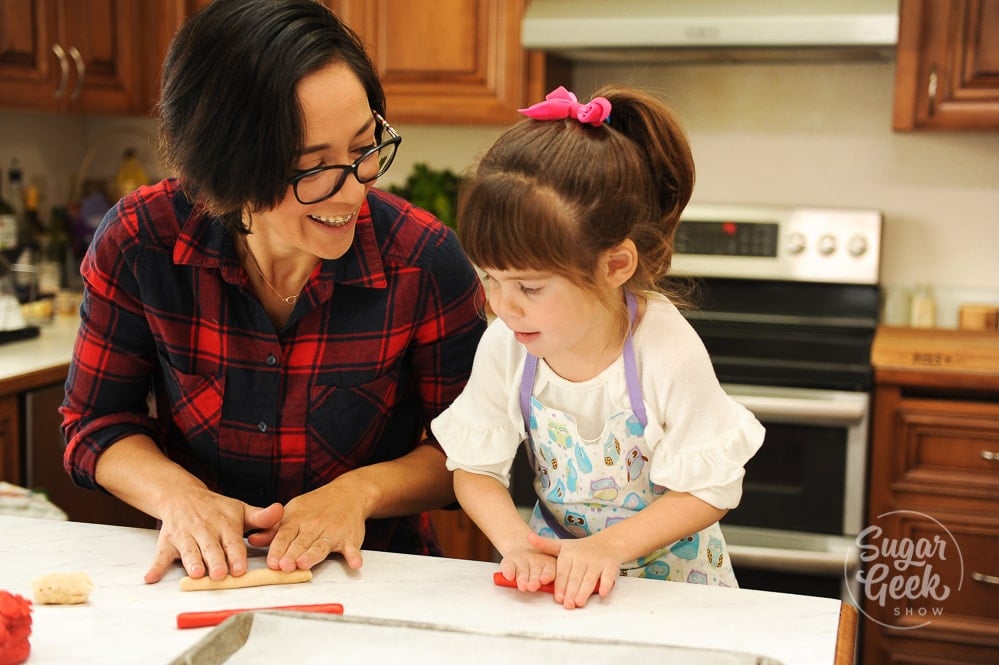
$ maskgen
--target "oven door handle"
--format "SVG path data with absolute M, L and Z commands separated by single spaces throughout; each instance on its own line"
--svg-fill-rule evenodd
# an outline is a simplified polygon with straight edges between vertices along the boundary
M 868 400 L 866 394 L 849 394 L 830 400 L 730 393 L 731 397 L 751 411 L 758 419 L 779 422 L 806 422 L 819 421 L 849 424 L 860 423 L 865 417 L 868 410 Z
M 849 558 L 846 553 L 822 552 L 728 544 L 729 555 L 737 576 L 740 567 L 756 569 L 827 576 L 834 575 L 851 575 L 860 567 L 855 551 Z

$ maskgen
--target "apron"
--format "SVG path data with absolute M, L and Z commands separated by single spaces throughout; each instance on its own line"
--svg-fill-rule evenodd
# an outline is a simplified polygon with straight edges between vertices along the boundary
M 651 451 L 643 435 L 647 420 L 635 358 L 632 335 L 630 331 L 624 345 L 623 358 L 630 408 L 613 415 L 606 421 L 599 437 L 589 441 L 580 438 L 573 415 L 543 405 L 532 393 L 539 359 L 527 353 L 520 391 L 521 408 L 529 436 L 526 446 L 531 465 L 535 473 L 534 488 L 538 498 L 529 525 L 540 536 L 555 538 L 577 538 L 591 535 L 643 509 L 667 491 L 649 478 Z M 718 522 L 681 540 L 621 566 L 621 575 L 735 587 L 737 583 Z M 626 294 L 632 324 L 638 310 L 634 297 Z

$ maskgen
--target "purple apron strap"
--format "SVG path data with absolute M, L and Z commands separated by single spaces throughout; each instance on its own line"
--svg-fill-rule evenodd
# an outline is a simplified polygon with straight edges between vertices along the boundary
M 633 414 L 644 428 L 648 423 L 635 356 L 632 332 L 630 328 L 624 346 L 623 357 L 626 385 Z M 538 362 L 538 358 L 529 353 L 526 355 L 520 390 L 520 403 L 526 431 L 530 437 L 530 416 L 531 396 L 536 375 Z M 629 314 L 629 321 L 632 326 L 637 315 L 637 302 L 633 294 L 626 292 L 626 298 Z
M 538 358 L 527 352 L 520 389 L 520 401 L 521 409 L 525 424 L 525 430 L 527 434 L 527 438 L 530 438 L 530 419 L 531 397 L 537 369 L 538 362 Z
M 635 358 L 632 330 L 630 325 L 623 352 L 626 385 L 633 413 L 643 427 L 647 426 L 647 416 L 642 396 L 641 385 Z M 526 355 L 520 390 L 520 403 L 528 440 L 531 436 L 530 420 L 531 406 L 531 397 L 537 370 L 538 358 L 529 353 Z M 542 499 L 537 502 L 544 522 L 561 539 L 576 537 L 560 525 Z M 629 321 L 632 326 L 637 315 L 637 301 L 631 293 L 627 291 L 626 298 L 629 314 Z M 532 468 L 534 467 L 532 444 L 528 441 L 526 445 Z
M 632 292 L 626 292 L 626 300 L 629 312 L 629 330 L 625 343 L 623 354 L 626 384 L 633 413 L 644 429 L 647 425 L 648 419 L 644 405 L 639 374 L 637 368 L 634 349 L 632 329 L 637 313 L 637 302 Z

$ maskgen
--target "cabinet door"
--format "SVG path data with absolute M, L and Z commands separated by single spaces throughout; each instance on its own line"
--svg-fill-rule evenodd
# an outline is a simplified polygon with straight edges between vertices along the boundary
M 527 89 L 539 75 L 535 71 L 542 62 L 520 48 L 520 25 L 526 0 L 437 0 L 433 5 L 407 0 L 328 0 L 329 4 L 364 40 L 374 60 L 387 95 L 389 120 L 397 122 L 452 124 L 507 124 L 517 119 L 516 109 L 525 105 L 528 95 L 537 93 Z
M 999 129 L 999 0 L 954 0 L 947 2 L 932 0 L 902 0 L 897 51 L 895 102 L 893 126 L 898 131 L 924 128 L 947 129 Z
M 0 3 L 0 107 L 14 109 L 100 113 L 143 113 L 150 107 L 143 99 L 142 45 L 152 21 L 142 22 L 140 0 L 6 0 Z M 145 5 L 147 13 L 160 2 Z
M 493 561 L 494 552 L 490 542 L 469 517 L 460 509 L 454 510 L 437 510 L 430 513 L 432 523 L 437 534 L 444 556 L 451 558 L 482 561 Z
M 129 113 L 141 110 L 141 91 L 139 41 L 142 37 L 138 0 L 72 0 L 60 3 L 60 26 L 59 43 L 70 59 L 74 75 L 66 97 L 67 108 L 76 111 L 100 113 Z
M 70 520 L 103 524 L 152 528 L 156 526 L 156 521 L 113 496 L 100 491 L 83 489 L 75 485 L 63 468 L 62 458 L 65 445 L 61 429 L 61 417 L 58 411 L 64 397 L 64 386 L 61 382 L 53 385 L 28 391 L 25 395 L 25 420 L 24 435 L 28 474 L 25 484 L 29 488 L 44 491 L 52 503 L 66 512 Z
M 0 3 L 0 107 L 15 109 L 54 110 L 58 108 L 68 86 L 68 79 L 71 73 L 71 63 L 65 58 L 60 62 L 51 49 L 57 40 L 56 7 L 54 3 L 37 0 L 7 0 Z
M 22 481 L 20 468 L 21 464 L 18 404 L 16 395 L 0 397 L 0 481 L 5 481 L 17 485 L 21 485 Z

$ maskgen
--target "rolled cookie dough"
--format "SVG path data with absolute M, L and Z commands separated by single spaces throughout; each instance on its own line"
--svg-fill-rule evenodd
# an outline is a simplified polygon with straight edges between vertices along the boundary
M 279 584 L 292 584 L 310 581 L 313 576 L 311 570 L 297 570 L 290 572 L 278 571 L 267 568 L 248 570 L 244 575 L 237 577 L 229 575 L 221 580 L 215 581 L 207 576 L 195 579 L 185 576 L 180 581 L 180 591 L 220 590 Z
M 79 604 L 87 602 L 94 585 L 88 574 L 84 572 L 74 572 L 70 573 L 52 573 L 39 576 L 32 581 L 32 588 L 35 602 L 39 604 Z

